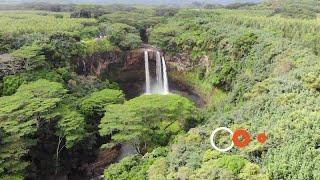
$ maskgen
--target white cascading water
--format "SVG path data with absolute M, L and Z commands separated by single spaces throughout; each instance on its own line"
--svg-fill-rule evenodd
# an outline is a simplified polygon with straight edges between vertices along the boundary
M 163 89 L 163 78 L 162 73 L 161 60 L 161 56 L 159 51 L 157 51 L 156 58 L 156 81 L 157 79 L 156 83 L 156 87 L 155 91 L 158 91 L 156 92 L 161 93 Z
M 151 82 L 152 79 L 150 75 L 149 64 L 148 51 L 145 51 L 145 77 L 146 89 L 145 93 L 148 94 L 169 94 L 168 80 L 167 75 L 166 66 L 165 62 L 164 57 L 161 58 L 160 52 L 157 52 L 156 55 L 156 78 L 155 82 Z
M 162 61 L 163 73 L 163 83 L 164 81 L 163 86 L 164 84 L 163 88 L 164 92 L 162 93 L 167 94 L 169 93 L 168 83 L 167 72 L 166 65 L 164 57 L 162 57 Z
M 150 76 L 149 67 L 148 52 L 149 51 L 146 51 L 144 52 L 145 56 L 145 73 L 146 89 L 146 94 L 150 94 L 151 92 Z

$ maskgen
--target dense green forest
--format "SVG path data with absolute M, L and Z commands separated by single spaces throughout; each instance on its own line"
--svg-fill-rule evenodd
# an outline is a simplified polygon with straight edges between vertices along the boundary
M 185 8 L 162 6 L 122 5 L 90 5 L 33 3 L 0 6 L 0 179 L 88 179 L 96 177 L 98 167 L 103 170 L 97 175 L 107 180 L 116 179 L 148 179 L 152 180 L 173 179 L 189 180 L 202 179 L 265 179 L 320 180 L 320 3 L 315 0 L 268 0 L 257 4 L 207 5 Z M 187 86 L 178 93 L 145 95 L 142 90 L 137 96 L 128 98 L 128 91 L 132 90 L 122 83 L 133 84 L 138 76 L 144 80 L 144 74 L 140 77 L 139 71 L 128 71 L 138 59 L 140 50 L 150 46 L 162 52 L 167 62 L 170 87 L 175 84 Z M 250 132 L 252 139 L 248 146 L 240 149 L 234 148 L 229 152 L 221 153 L 213 149 L 209 139 L 212 131 L 219 127 L 228 127 L 233 130 L 244 128 Z M 114 158 L 113 151 L 119 158 L 120 148 L 129 144 L 136 152 L 119 159 Z M 188 94 L 189 89 L 205 102 L 199 107 Z M 254 137 L 263 131 L 269 139 L 263 144 L 259 143 Z M 227 135 L 220 134 L 222 141 L 216 142 L 225 147 Z

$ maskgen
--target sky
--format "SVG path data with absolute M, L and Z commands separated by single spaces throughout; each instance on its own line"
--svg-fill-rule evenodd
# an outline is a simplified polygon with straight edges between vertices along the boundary
M 228 4 L 238 2 L 236 3 L 243 2 L 258 2 L 261 0 L 0 0 L 0 3 L 16 3 L 33 2 L 37 2 L 64 3 L 90 3 L 109 4 L 113 4 L 117 3 L 122 4 L 155 4 L 159 5 L 159 4 L 163 5 L 168 4 L 175 4 L 182 5 L 191 4 L 191 3 L 196 1 L 200 2 L 216 4 Z

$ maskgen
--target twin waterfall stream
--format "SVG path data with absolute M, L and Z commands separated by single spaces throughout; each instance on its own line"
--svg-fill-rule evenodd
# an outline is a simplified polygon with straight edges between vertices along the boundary
M 156 78 L 154 81 L 153 79 L 150 75 L 149 64 L 149 58 L 148 51 L 144 51 L 145 59 L 145 82 L 146 86 L 145 91 L 146 94 L 165 94 L 163 95 L 169 94 L 168 80 L 167 76 L 167 72 L 165 60 L 163 56 L 161 57 L 160 53 L 161 52 L 157 51 L 156 56 Z

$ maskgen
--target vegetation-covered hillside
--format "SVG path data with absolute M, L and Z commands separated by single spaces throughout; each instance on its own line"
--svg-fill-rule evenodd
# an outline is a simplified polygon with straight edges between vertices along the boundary
M 183 170 L 183 176 L 193 177 L 200 171 L 205 179 L 210 179 L 212 171 L 220 171 L 217 163 L 212 162 L 210 171 L 204 171 L 203 168 L 208 168 L 203 158 L 211 151 L 208 143 L 208 138 L 212 130 L 220 126 L 248 129 L 253 136 L 261 132 L 268 134 L 268 140 L 266 144 L 260 145 L 257 141 L 253 141 L 247 148 L 235 151 L 230 154 L 240 154 L 252 162 L 259 164 L 261 168 L 260 172 L 267 174 L 266 178 L 275 179 L 319 179 L 319 101 L 319 57 L 313 54 L 312 49 L 300 46 L 304 39 L 296 37 L 300 42 L 284 35 L 291 33 L 305 35 L 304 28 L 299 29 L 293 23 L 291 32 L 284 29 L 279 28 L 277 23 L 269 23 L 284 19 L 268 18 L 263 15 L 259 15 L 260 21 L 242 18 L 248 17 L 250 12 L 237 12 L 233 14 L 228 11 L 205 11 L 201 12 L 192 10 L 181 12 L 166 24 L 158 25 L 151 33 L 151 42 L 158 45 L 172 53 L 189 52 L 191 60 L 205 55 L 209 57 L 210 65 L 209 70 L 199 67 L 190 72 L 181 74 L 175 74 L 199 87 L 201 91 L 208 94 L 213 93 L 213 106 L 209 106 L 205 114 L 208 118 L 204 125 L 189 132 L 189 136 L 195 136 L 200 138 L 196 141 L 187 142 L 184 140 L 180 140 L 172 146 L 167 158 L 168 174 L 173 173 L 177 179 Z M 225 96 L 216 97 L 212 87 L 216 87 L 225 92 Z M 247 176 L 243 177 L 241 171 L 231 173 L 229 177 L 236 176 L 241 179 L 251 179 Z M 192 150 L 179 151 L 180 148 L 193 146 Z M 316 27 L 317 23 L 309 20 L 311 26 Z M 245 166 L 238 165 L 240 169 L 246 170 Z M 218 176 L 224 180 L 228 177 Z M 218 166 L 216 170 L 212 167 Z M 273 31 L 277 28 L 278 32 Z
M 87 5 L 30 4 L 9 6 L 12 10 L 0 11 L 0 101 L 0 179 L 87 179 L 101 177 L 105 179 L 148 179 L 152 180 L 171 179 L 191 180 L 206 179 L 290 179 L 295 180 L 320 179 L 320 32 L 318 2 L 313 0 L 297 1 L 279 1 L 273 0 L 256 5 L 210 6 L 200 6 L 196 8 L 176 8 L 163 6 Z M 158 48 L 166 58 L 169 80 L 171 87 L 183 85 L 184 96 L 190 88 L 207 103 L 202 107 L 196 107 L 192 100 L 177 94 L 162 95 L 158 94 L 143 95 L 128 99 L 124 91 L 118 83 L 113 81 L 111 74 L 116 69 L 120 80 L 121 73 L 128 73 L 140 56 L 139 48 Z M 233 130 L 248 129 L 252 140 L 247 147 L 223 153 L 214 150 L 210 143 L 210 135 L 217 127 L 227 127 Z M 222 133 L 216 143 L 223 147 L 230 143 L 229 137 Z M 265 133 L 268 140 L 264 143 L 257 142 L 256 136 L 260 133 Z

